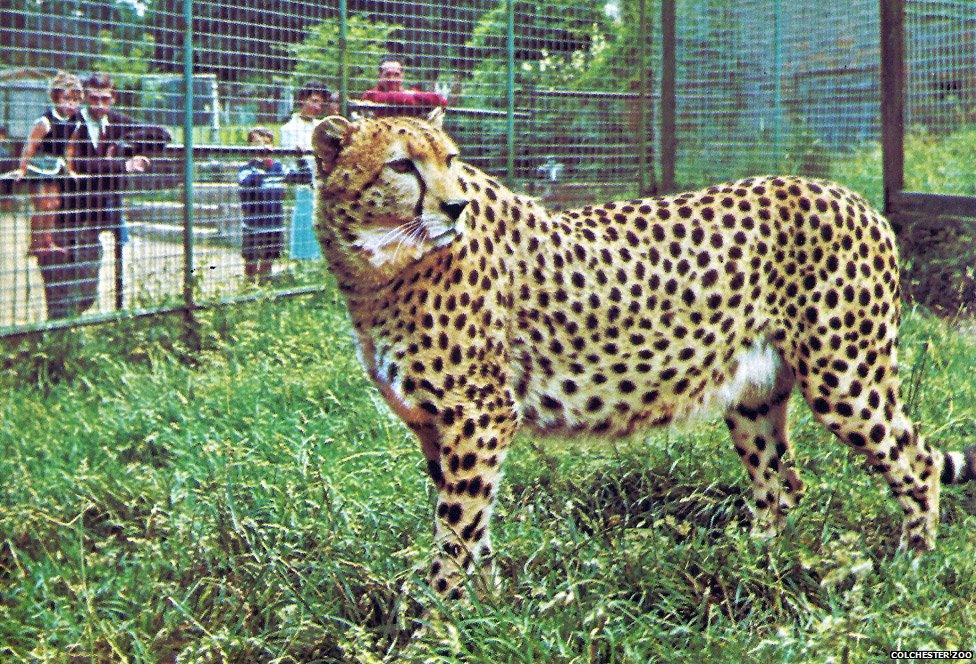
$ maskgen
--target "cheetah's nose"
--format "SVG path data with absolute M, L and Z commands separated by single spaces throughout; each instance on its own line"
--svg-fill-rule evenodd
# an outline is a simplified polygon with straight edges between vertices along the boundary
M 451 221 L 457 221 L 469 202 L 467 199 L 453 199 L 455 200 L 443 201 L 441 202 L 440 206 L 443 212 L 450 217 Z

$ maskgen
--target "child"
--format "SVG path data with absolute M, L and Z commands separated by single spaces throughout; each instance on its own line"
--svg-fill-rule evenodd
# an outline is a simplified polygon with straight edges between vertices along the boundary
M 243 211 L 242 228 L 242 256 L 245 262 L 245 276 L 257 283 L 264 281 L 270 274 L 273 261 L 280 257 L 283 243 L 284 223 L 284 211 L 283 207 L 285 171 L 281 163 L 265 152 L 242 166 L 238 176 L 240 197 Z M 268 128 L 254 127 L 248 134 L 248 145 L 270 147 L 274 142 L 274 135 Z
M 8 171 L 14 170 L 14 164 L 18 162 L 13 160 L 9 142 L 9 134 L 6 126 L 0 126 L 0 173 L 5 174 L 0 176 L 0 212 L 9 212 L 14 210 L 14 200 L 12 196 L 12 181 L 7 176 Z
M 65 249 L 59 247 L 55 241 L 53 233 L 62 201 L 64 178 L 71 174 L 68 148 L 71 136 L 81 123 L 79 109 L 82 98 L 82 86 L 78 76 L 59 71 L 50 82 L 49 93 L 53 105 L 35 123 L 28 136 L 23 149 L 19 166 L 14 177 L 19 180 L 31 174 L 36 181 L 36 185 L 32 188 L 32 200 L 35 212 L 31 219 L 29 254 L 41 259 L 52 254 L 64 253 Z
M 321 81 L 309 81 L 296 94 L 298 108 L 289 121 L 281 127 L 281 139 L 282 147 L 310 151 L 312 133 L 324 115 L 338 113 L 338 108 L 330 90 Z M 311 186 L 300 186 L 295 189 L 295 202 L 292 214 L 290 245 L 290 256 L 294 259 L 321 259 L 321 252 L 314 233 L 312 220 L 313 198 Z M 305 184 L 311 184 L 315 166 L 314 159 L 310 154 L 299 158 L 298 167 L 295 176 L 295 183 L 302 184 L 301 175 L 305 176 Z

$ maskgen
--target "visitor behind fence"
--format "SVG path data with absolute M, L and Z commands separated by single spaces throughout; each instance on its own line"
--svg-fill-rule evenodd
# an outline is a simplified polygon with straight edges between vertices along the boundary
M 129 183 L 129 175 L 145 173 L 151 164 L 149 153 L 162 150 L 170 139 L 169 131 L 159 126 L 143 124 L 112 108 L 117 97 L 111 77 L 103 73 L 94 73 L 84 82 L 86 106 L 81 111 L 82 121 L 71 142 L 71 166 L 79 174 L 77 193 L 82 225 L 100 231 L 111 231 L 125 240 L 127 236 L 124 215 L 123 195 Z
M 84 313 L 97 299 L 99 274 L 103 253 L 99 232 L 110 231 L 114 234 L 116 251 L 121 252 L 122 245 L 127 239 L 123 213 L 123 196 L 130 174 L 144 173 L 150 165 L 150 158 L 138 152 L 147 150 L 146 144 L 162 146 L 169 140 L 169 132 L 161 127 L 143 125 L 111 108 L 115 100 L 115 92 L 110 75 L 95 72 L 84 81 L 86 107 L 79 114 L 80 120 L 70 139 L 68 154 L 68 165 L 77 176 L 67 181 L 66 194 L 73 212 L 65 217 L 66 222 L 57 242 L 64 253 L 44 274 L 49 318 Z
M 70 177 L 67 156 L 70 137 L 80 124 L 79 108 L 82 96 L 81 82 L 77 76 L 64 72 L 58 72 L 49 83 L 49 94 L 52 105 L 33 125 L 24 144 L 19 165 L 14 174 L 15 179 L 31 178 L 31 195 L 34 211 L 30 221 L 30 233 L 28 254 L 36 257 L 43 273 L 44 267 L 65 253 L 56 239 L 56 228 L 62 226 L 66 215 L 63 197 L 66 181 Z
M 373 111 L 376 116 L 407 115 L 424 115 L 434 107 L 447 105 L 447 99 L 437 92 L 424 91 L 417 87 L 410 89 L 403 89 L 403 67 L 398 57 L 390 55 L 383 58 L 379 66 L 379 76 L 376 87 L 363 93 L 362 100 L 382 105 Z
M 311 151 L 312 143 L 312 133 L 325 114 L 336 114 L 338 110 L 330 90 L 320 81 L 311 81 L 303 86 L 296 95 L 298 109 L 287 123 L 281 127 L 281 145 L 285 148 Z M 290 245 L 290 254 L 293 259 L 317 259 L 322 256 L 312 226 L 312 192 L 310 188 L 314 175 L 314 157 L 310 154 L 298 159 L 298 171 L 304 175 L 305 185 L 297 187 L 295 193 L 295 204 L 292 217 Z
M 16 169 L 17 163 L 13 156 L 9 140 L 9 134 L 6 126 L 0 126 L 0 173 L 5 174 Z M 13 181 L 8 177 L 0 177 L 0 212 L 8 212 L 14 209 L 13 188 Z
M 242 256 L 245 262 L 245 275 L 259 284 L 270 275 L 273 261 L 280 257 L 283 242 L 284 224 L 284 188 L 286 173 L 282 163 L 272 158 L 269 152 L 257 156 L 241 167 L 238 174 L 239 192 L 243 212 L 242 225 Z M 274 133 L 265 127 L 254 127 L 248 134 L 248 145 L 270 147 L 274 144 Z

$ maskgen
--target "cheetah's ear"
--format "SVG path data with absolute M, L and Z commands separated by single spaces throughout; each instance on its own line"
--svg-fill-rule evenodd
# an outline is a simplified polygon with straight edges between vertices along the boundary
M 428 123 L 429 123 L 438 129 L 443 129 L 443 121 L 445 113 L 443 106 L 436 106 L 428 115 L 426 119 Z
M 323 120 L 315 127 L 312 137 L 312 146 L 321 176 L 327 175 L 333 168 L 342 148 L 348 141 L 354 130 L 353 124 L 347 119 L 341 116 L 329 116 Z

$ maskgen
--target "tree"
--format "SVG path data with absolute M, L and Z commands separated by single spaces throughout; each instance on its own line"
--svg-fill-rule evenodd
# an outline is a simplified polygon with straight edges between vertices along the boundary
M 307 27 L 337 13 L 334 6 L 297 0 L 252 3 L 216 1 L 193 2 L 192 30 L 194 41 L 194 68 L 196 73 L 213 73 L 222 82 L 260 81 L 287 74 L 294 64 L 289 51 L 289 45 L 303 38 Z M 183 0 L 153 0 L 146 5 L 146 24 L 156 42 L 155 56 L 162 68 L 175 73 L 182 69 L 184 37 L 187 31 L 183 22 Z
M 141 77 L 150 72 L 155 49 L 155 39 L 147 32 L 142 33 L 137 40 L 120 40 L 110 30 L 101 30 L 98 36 L 99 54 L 94 61 L 94 69 L 111 73 L 113 77 L 124 78 L 136 78 Z
M 637 93 L 641 67 L 651 69 L 650 47 L 645 41 L 651 36 L 640 34 L 636 0 L 609 7 L 601 3 L 581 3 L 577 0 L 553 0 L 547 3 L 519 1 L 515 4 L 514 64 L 516 107 L 532 114 L 532 141 L 520 148 L 515 158 L 515 170 L 523 177 L 537 177 L 539 165 L 556 160 L 575 178 L 583 177 L 582 170 L 592 171 L 586 178 L 595 181 L 605 179 L 608 173 L 627 170 L 637 165 L 628 148 L 626 158 L 617 146 L 627 141 L 636 144 L 640 100 L 593 92 Z M 482 16 L 474 28 L 468 45 L 480 55 L 466 83 L 462 105 L 504 110 L 507 81 L 507 35 L 506 2 L 501 2 Z M 465 130 L 474 130 L 473 121 L 461 120 Z M 653 17 L 653 1 L 647 0 L 648 18 Z M 553 95 L 568 91 L 577 91 L 578 95 Z M 648 145 L 651 137 L 648 121 Z
M 515 83 L 517 87 L 543 85 L 557 88 L 577 75 L 564 72 L 560 66 L 576 58 L 580 66 L 587 60 L 586 53 L 599 40 L 605 40 L 612 29 L 612 20 L 599 3 L 581 3 L 577 0 L 552 0 L 548 2 L 515 1 L 514 57 L 516 62 Z M 471 84 L 477 89 L 505 89 L 507 76 L 507 3 L 503 0 L 492 9 L 482 15 L 474 27 L 467 46 L 478 56 L 471 73 Z
M 98 35 L 103 31 L 109 31 L 114 38 L 120 40 L 133 40 L 142 32 L 143 18 L 131 3 L 121 0 L 6 0 L 0 7 L 0 60 L 7 66 L 28 66 L 42 68 L 58 68 L 76 71 L 91 69 L 100 47 Z
M 337 19 L 327 19 L 310 28 L 304 41 L 290 46 L 291 54 L 296 64 L 291 76 L 292 82 L 296 87 L 310 79 L 321 79 L 332 84 L 340 79 L 339 23 Z M 388 44 L 400 27 L 354 15 L 349 17 L 347 24 L 347 62 L 350 81 L 375 80 L 379 60 L 388 52 Z

